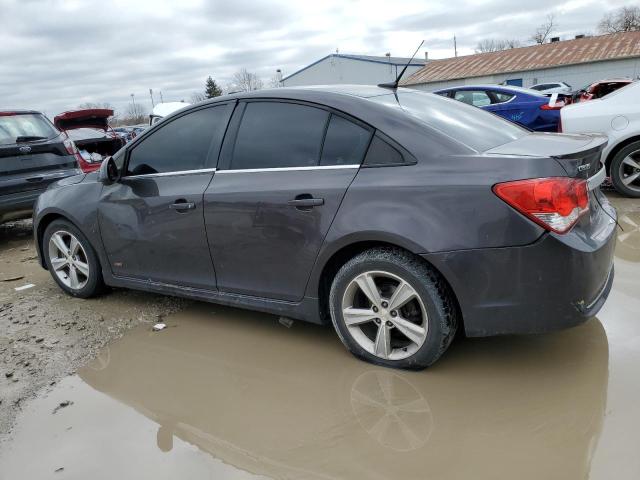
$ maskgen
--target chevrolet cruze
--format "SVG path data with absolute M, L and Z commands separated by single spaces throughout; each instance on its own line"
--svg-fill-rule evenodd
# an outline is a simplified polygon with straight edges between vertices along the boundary
M 598 160 L 607 140 L 604 136 L 533 133 L 487 112 L 440 96 L 404 89 L 361 86 L 269 90 L 224 96 L 188 107 L 164 119 L 123 148 L 97 172 L 71 177 L 56 183 L 38 198 L 33 228 L 42 264 L 64 291 L 76 297 L 92 297 L 108 286 L 139 289 L 258 310 L 310 322 L 332 324 L 344 345 L 358 357 L 387 367 L 422 368 L 434 363 L 448 347 L 459 329 L 469 336 L 543 332 L 579 324 L 599 311 L 612 287 L 616 213 L 598 189 L 606 173 Z

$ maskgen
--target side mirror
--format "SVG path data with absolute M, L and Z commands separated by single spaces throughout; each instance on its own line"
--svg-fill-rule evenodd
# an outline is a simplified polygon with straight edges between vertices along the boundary
M 111 155 L 103 160 L 99 170 L 98 176 L 98 180 L 102 183 L 106 185 L 112 184 L 118 180 L 119 175 L 118 168 Z

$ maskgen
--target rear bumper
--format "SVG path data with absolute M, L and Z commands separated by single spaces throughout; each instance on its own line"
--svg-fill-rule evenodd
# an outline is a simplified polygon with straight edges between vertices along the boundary
M 615 223 L 610 220 L 603 224 L 597 234 L 590 236 L 579 230 L 563 236 L 546 234 L 532 245 L 520 247 L 470 250 L 424 255 L 449 281 L 459 301 L 467 336 L 488 336 L 504 334 L 516 334 L 539 333 L 575 326 L 597 314 L 608 296 L 614 278 L 613 257 L 615 242 Z

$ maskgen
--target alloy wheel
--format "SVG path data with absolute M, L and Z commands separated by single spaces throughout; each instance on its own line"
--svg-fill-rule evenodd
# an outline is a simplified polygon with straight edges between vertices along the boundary
M 640 150 L 631 153 L 624 158 L 620 164 L 619 169 L 619 177 L 622 183 L 628 188 L 635 191 L 640 192 Z
M 357 276 L 348 285 L 342 298 L 342 315 L 346 326 L 354 340 L 366 351 L 382 359 L 389 360 L 400 360 L 411 356 L 425 343 L 428 330 L 428 319 L 425 307 L 419 295 L 410 283 L 396 275 L 383 271 L 368 271 Z
M 67 287 L 74 290 L 81 290 L 87 283 L 89 279 L 90 271 L 88 259 L 85 249 L 77 238 L 72 234 L 66 231 L 60 230 L 53 233 L 50 238 L 48 247 L 50 264 L 57 278 Z

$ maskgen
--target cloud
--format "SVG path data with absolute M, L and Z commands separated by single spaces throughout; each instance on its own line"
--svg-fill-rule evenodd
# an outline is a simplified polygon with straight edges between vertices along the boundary
M 389 51 L 398 56 L 407 56 L 424 37 L 431 58 L 452 56 L 452 36 L 456 34 L 460 53 L 470 53 L 481 38 L 526 38 L 550 11 L 556 13 L 559 34 L 564 35 L 592 31 L 605 10 L 628 2 L 615 1 L 607 6 L 594 0 L 538 1 L 532 4 L 519 4 L 517 10 L 509 0 L 464 1 L 460 2 L 401 0 L 393 4 L 380 0 L 327 0 L 320 2 L 245 0 L 222 1 L 183 0 L 179 2 L 142 0 L 0 0 L 3 22 L 0 32 L 0 108 L 30 108 L 42 111 L 51 116 L 85 102 L 108 102 L 124 113 L 133 93 L 139 103 L 150 109 L 149 88 L 162 93 L 165 101 L 189 99 L 192 92 L 203 91 L 205 78 L 210 75 L 223 85 L 230 82 L 234 72 L 243 67 L 255 72 L 267 82 L 279 67 L 287 75 L 339 48 L 341 52 L 381 55 Z

